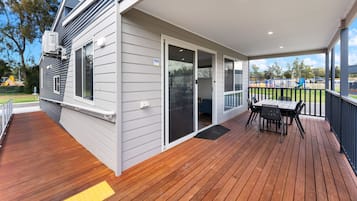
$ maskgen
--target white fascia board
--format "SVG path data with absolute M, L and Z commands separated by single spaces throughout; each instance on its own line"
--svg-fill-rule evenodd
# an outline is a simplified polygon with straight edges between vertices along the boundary
M 59 21 L 64 8 L 64 6 L 66 2 L 66 0 L 63 0 L 60 5 L 60 8 L 59 8 L 57 13 L 56 14 L 55 20 L 52 25 L 50 30 L 53 31 L 54 31 L 54 30 L 57 25 L 57 24 Z
M 84 0 L 84 1 L 80 3 L 80 5 L 73 10 L 64 20 L 62 24 L 62 26 L 65 26 L 80 14 L 87 8 L 92 4 L 98 0 Z
M 119 5 L 119 10 L 120 14 L 122 14 L 126 12 L 132 8 L 134 6 L 140 2 L 142 0 L 124 0 L 120 2 Z

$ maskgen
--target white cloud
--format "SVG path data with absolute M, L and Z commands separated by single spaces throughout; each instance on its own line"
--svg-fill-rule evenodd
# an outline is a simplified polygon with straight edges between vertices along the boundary
M 350 30 L 349 33 L 349 46 L 357 46 L 357 29 L 355 28 L 354 28 Z
M 319 61 L 314 60 L 310 58 L 306 58 L 302 61 L 304 61 L 304 64 L 311 66 L 316 66 L 318 62 Z
M 251 60 L 250 62 L 250 66 L 255 65 L 257 65 L 258 66 L 260 71 L 263 71 L 268 69 L 268 64 L 266 59 L 261 59 L 257 60 Z

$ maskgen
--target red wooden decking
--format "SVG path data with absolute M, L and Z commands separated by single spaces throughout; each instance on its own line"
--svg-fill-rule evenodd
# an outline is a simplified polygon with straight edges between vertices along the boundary
M 6 140 L 4 148 L 0 151 L 0 200 L 60 200 L 68 197 L 104 180 L 111 185 L 116 194 L 108 200 L 268 200 L 332 200 L 357 200 L 357 192 L 356 177 L 352 171 L 344 155 L 340 153 L 338 145 L 326 122 L 320 119 L 301 118 L 307 134 L 305 139 L 301 139 L 295 125 L 289 127 L 289 135 L 285 137 L 283 143 L 279 143 L 279 135 L 265 132 L 257 138 L 257 129 L 253 126 L 245 128 L 245 122 L 248 117 L 246 113 L 223 124 L 232 130 L 215 141 L 194 138 L 127 170 L 119 177 L 115 177 L 113 173 L 103 165 L 42 112 L 15 115 Z

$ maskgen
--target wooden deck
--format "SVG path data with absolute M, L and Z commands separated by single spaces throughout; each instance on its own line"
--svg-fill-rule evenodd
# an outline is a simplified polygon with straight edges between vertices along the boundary
M 88 187 L 105 180 L 111 185 L 116 194 L 108 200 L 268 200 L 324 200 L 357 200 L 357 186 L 356 178 L 343 154 L 340 154 L 338 145 L 326 122 L 320 119 L 302 118 L 302 122 L 306 131 L 306 139 L 301 139 L 295 125 L 289 126 L 289 135 L 285 137 L 283 143 L 279 143 L 279 135 L 265 132 L 258 137 L 256 128 L 252 126 L 246 129 L 244 125 L 248 117 L 246 113 L 223 124 L 232 130 L 215 141 L 194 138 L 127 170 L 119 177 L 115 177 L 111 171 L 107 169 L 42 112 L 16 115 L 10 128 L 4 149 L 0 150 L 0 200 L 61 200 L 81 191 Z

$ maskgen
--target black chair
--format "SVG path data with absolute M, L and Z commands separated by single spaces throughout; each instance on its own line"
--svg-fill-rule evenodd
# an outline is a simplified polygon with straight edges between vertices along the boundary
M 291 122 L 292 124 L 292 120 L 295 119 L 295 121 L 299 130 L 299 132 L 302 138 L 304 138 L 304 134 L 305 132 L 300 119 L 299 116 L 300 115 L 302 110 L 305 106 L 305 102 L 304 104 L 303 101 L 300 100 L 296 107 L 291 116 Z
M 268 130 L 269 124 L 270 126 L 272 122 L 275 123 L 276 127 L 276 132 L 278 132 L 278 128 L 280 128 L 280 132 L 281 134 L 280 138 L 280 142 L 282 142 L 282 138 L 285 132 L 286 127 L 286 123 L 284 123 L 284 119 L 282 115 L 280 110 L 277 105 L 265 105 L 263 104 L 261 109 L 259 121 L 259 128 L 261 131 L 264 130 L 264 121 L 266 121 L 267 125 L 267 129 L 265 130 Z M 261 123 L 261 119 L 263 119 L 263 128 L 262 130 Z
M 251 112 L 250 114 L 247 122 L 246 125 L 247 126 L 254 120 L 255 120 L 259 113 L 259 109 L 255 107 L 250 99 L 247 99 L 248 105 L 248 109 L 252 111 Z
M 279 100 L 286 101 L 292 101 L 291 97 L 281 96 L 280 95 Z

